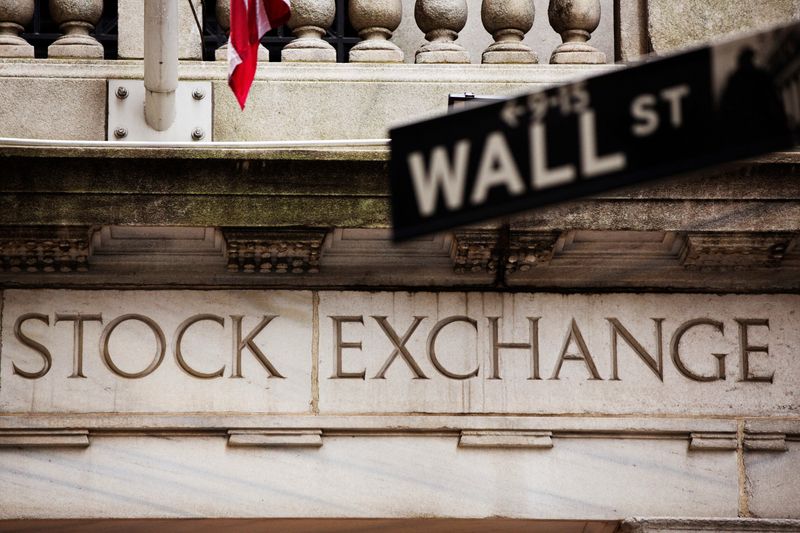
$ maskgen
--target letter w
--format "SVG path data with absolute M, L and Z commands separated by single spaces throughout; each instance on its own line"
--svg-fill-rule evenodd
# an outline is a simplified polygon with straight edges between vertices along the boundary
M 445 205 L 448 209 L 453 210 L 459 209 L 463 204 L 464 192 L 470 148 L 470 141 L 462 140 L 455 144 L 455 162 L 451 164 L 448 151 L 445 146 L 436 146 L 431 153 L 430 167 L 426 169 L 424 154 L 419 151 L 408 155 L 408 164 L 410 169 L 420 215 L 424 217 L 431 216 L 435 212 L 438 200 L 439 189 L 443 189 Z

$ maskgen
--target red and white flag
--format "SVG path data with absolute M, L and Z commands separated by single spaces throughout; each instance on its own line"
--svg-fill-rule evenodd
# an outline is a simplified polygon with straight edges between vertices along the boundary
M 284 24 L 290 18 L 290 0 L 230 0 L 231 4 L 230 27 L 230 34 L 228 48 L 228 77 L 229 85 L 243 110 L 256 72 L 259 41 L 265 33 Z

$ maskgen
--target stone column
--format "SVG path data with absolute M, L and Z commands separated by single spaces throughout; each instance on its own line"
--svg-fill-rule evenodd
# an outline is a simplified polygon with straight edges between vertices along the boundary
M 593 33 L 599 25 L 601 14 L 600 0 L 550 0 L 548 15 L 551 26 L 562 36 L 563 42 L 553 53 L 550 62 L 554 64 L 599 64 L 606 63 L 606 55 L 602 52 L 587 43 Z
M 230 29 L 230 0 L 217 0 L 215 12 L 217 23 L 225 32 L 229 37 Z M 228 47 L 227 41 L 215 51 L 215 59 L 218 61 L 227 61 Z M 261 44 L 258 50 L 258 61 L 269 62 L 269 51 Z
M 49 0 L 50 12 L 55 22 L 59 23 L 60 27 L 64 34 L 48 47 L 48 58 L 83 58 L 90 59 L 103 58 L 104 53 L 102 45 L 88 33 L 93 30 L 102 15 L 103 5 L 103 0 Z
M 292 11 L 288 26 L 297 38 L 287 45 L 282 51 L 281 58 L 283 62 L 336 62 L 336 51 L 331 45 L 322 39 L 328 29 L 334 21 L 336 8 L 334 0 L 293 0 L 291 3 Z
M 0 0 L 0 57 L 34 57 L 34 48 L 18 35 L 24 30 L 24 26 L 31 22 L 34 12 L 34 0 Z
M 425 37 L 429 42 L 422 46 L 416 53 L 415 62 L 423 64 L 432 63 L 470 63 L 469 53 L 460 45 L 455 42 L 459 33 L 464 27 L 467 21 L 468 11 L 466 0 L 416 0 L 415 9 L 415 19 L 419 28 L 425 33 Z
M 402 5 L 401 0 L 349 0 L 349 13 L 352 26 L 356 29 L 363 40 L 351 49 L 349 57 L 351 62 L 394 63 L 402 63 L 404 59 L 404 53 L 398 46 L 389 40 L 401 22 L 402 16 Z
M 522 43 L 524 36 L 533 26 L 535 12 L 533 0 L 483 0 L 481 14 L 484 27 L 496 40 L 483 52 L 482 63 L 489 64 L 522 63 L 529 64 L 538 62 L 538 56 L 527 46 Z

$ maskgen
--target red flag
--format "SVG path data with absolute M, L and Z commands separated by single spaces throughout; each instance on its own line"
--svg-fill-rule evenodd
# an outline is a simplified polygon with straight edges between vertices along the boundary
M 244 109 L 246 100 L 256 72 L 259 41 L 265 33 L 284 24 L 290 18 L 290 0 L 230 0 L 231 4 L 230 27 L 230 34 L 228 46 L 228 60 L 229 68 L 228 82 L 242 109 Z

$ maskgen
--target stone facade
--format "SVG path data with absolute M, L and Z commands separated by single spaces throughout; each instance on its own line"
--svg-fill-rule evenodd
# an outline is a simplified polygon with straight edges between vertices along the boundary
M 618 69 L 612 62 L 670 50 L 726 32 L 800 16 L 795 0 L 746 5 L 739 2 L 418 0 L 349 2 L 352 23 L 363 39 L 343 65 L 322 37 L 333 16 L 333 0 L 296 0 L 290 28 L 297 39 L 283 51 L 283 62 L 260 67 L 244 113 L 227 89 L 225 63 L 199 60 L 199 40 L 189 6 L 181 6 L 181 80 L 210 83 L 211 117 L 207 141 L 176 145 L 120 144 L 108 126 L 109 80 L 141 80 L 141 2 L 119 0 L 120 60 L 101 60 L 89 29 L 97 20 L 100 1 L 53 1 L 65 35 L 48 59 L 33 59 L 21 29 L 30 23 L 32 1 L 0 2 L 0 179 L 0 488 L 0 530 L 22 527 L 107 527 L 106 518 L 134 528 L 175 525 L 176 517 L 195 528 L 248 527 L 281 530 L 472 530 L 574 532 L 800 531 L 800 365 L 800 191 L 797 152 L 771 154 L 704 172 L 601 194 L 396 245 L 391 242 L 387 177 L 389 127 L 445 112 L 448 92 L 509 95 Z

